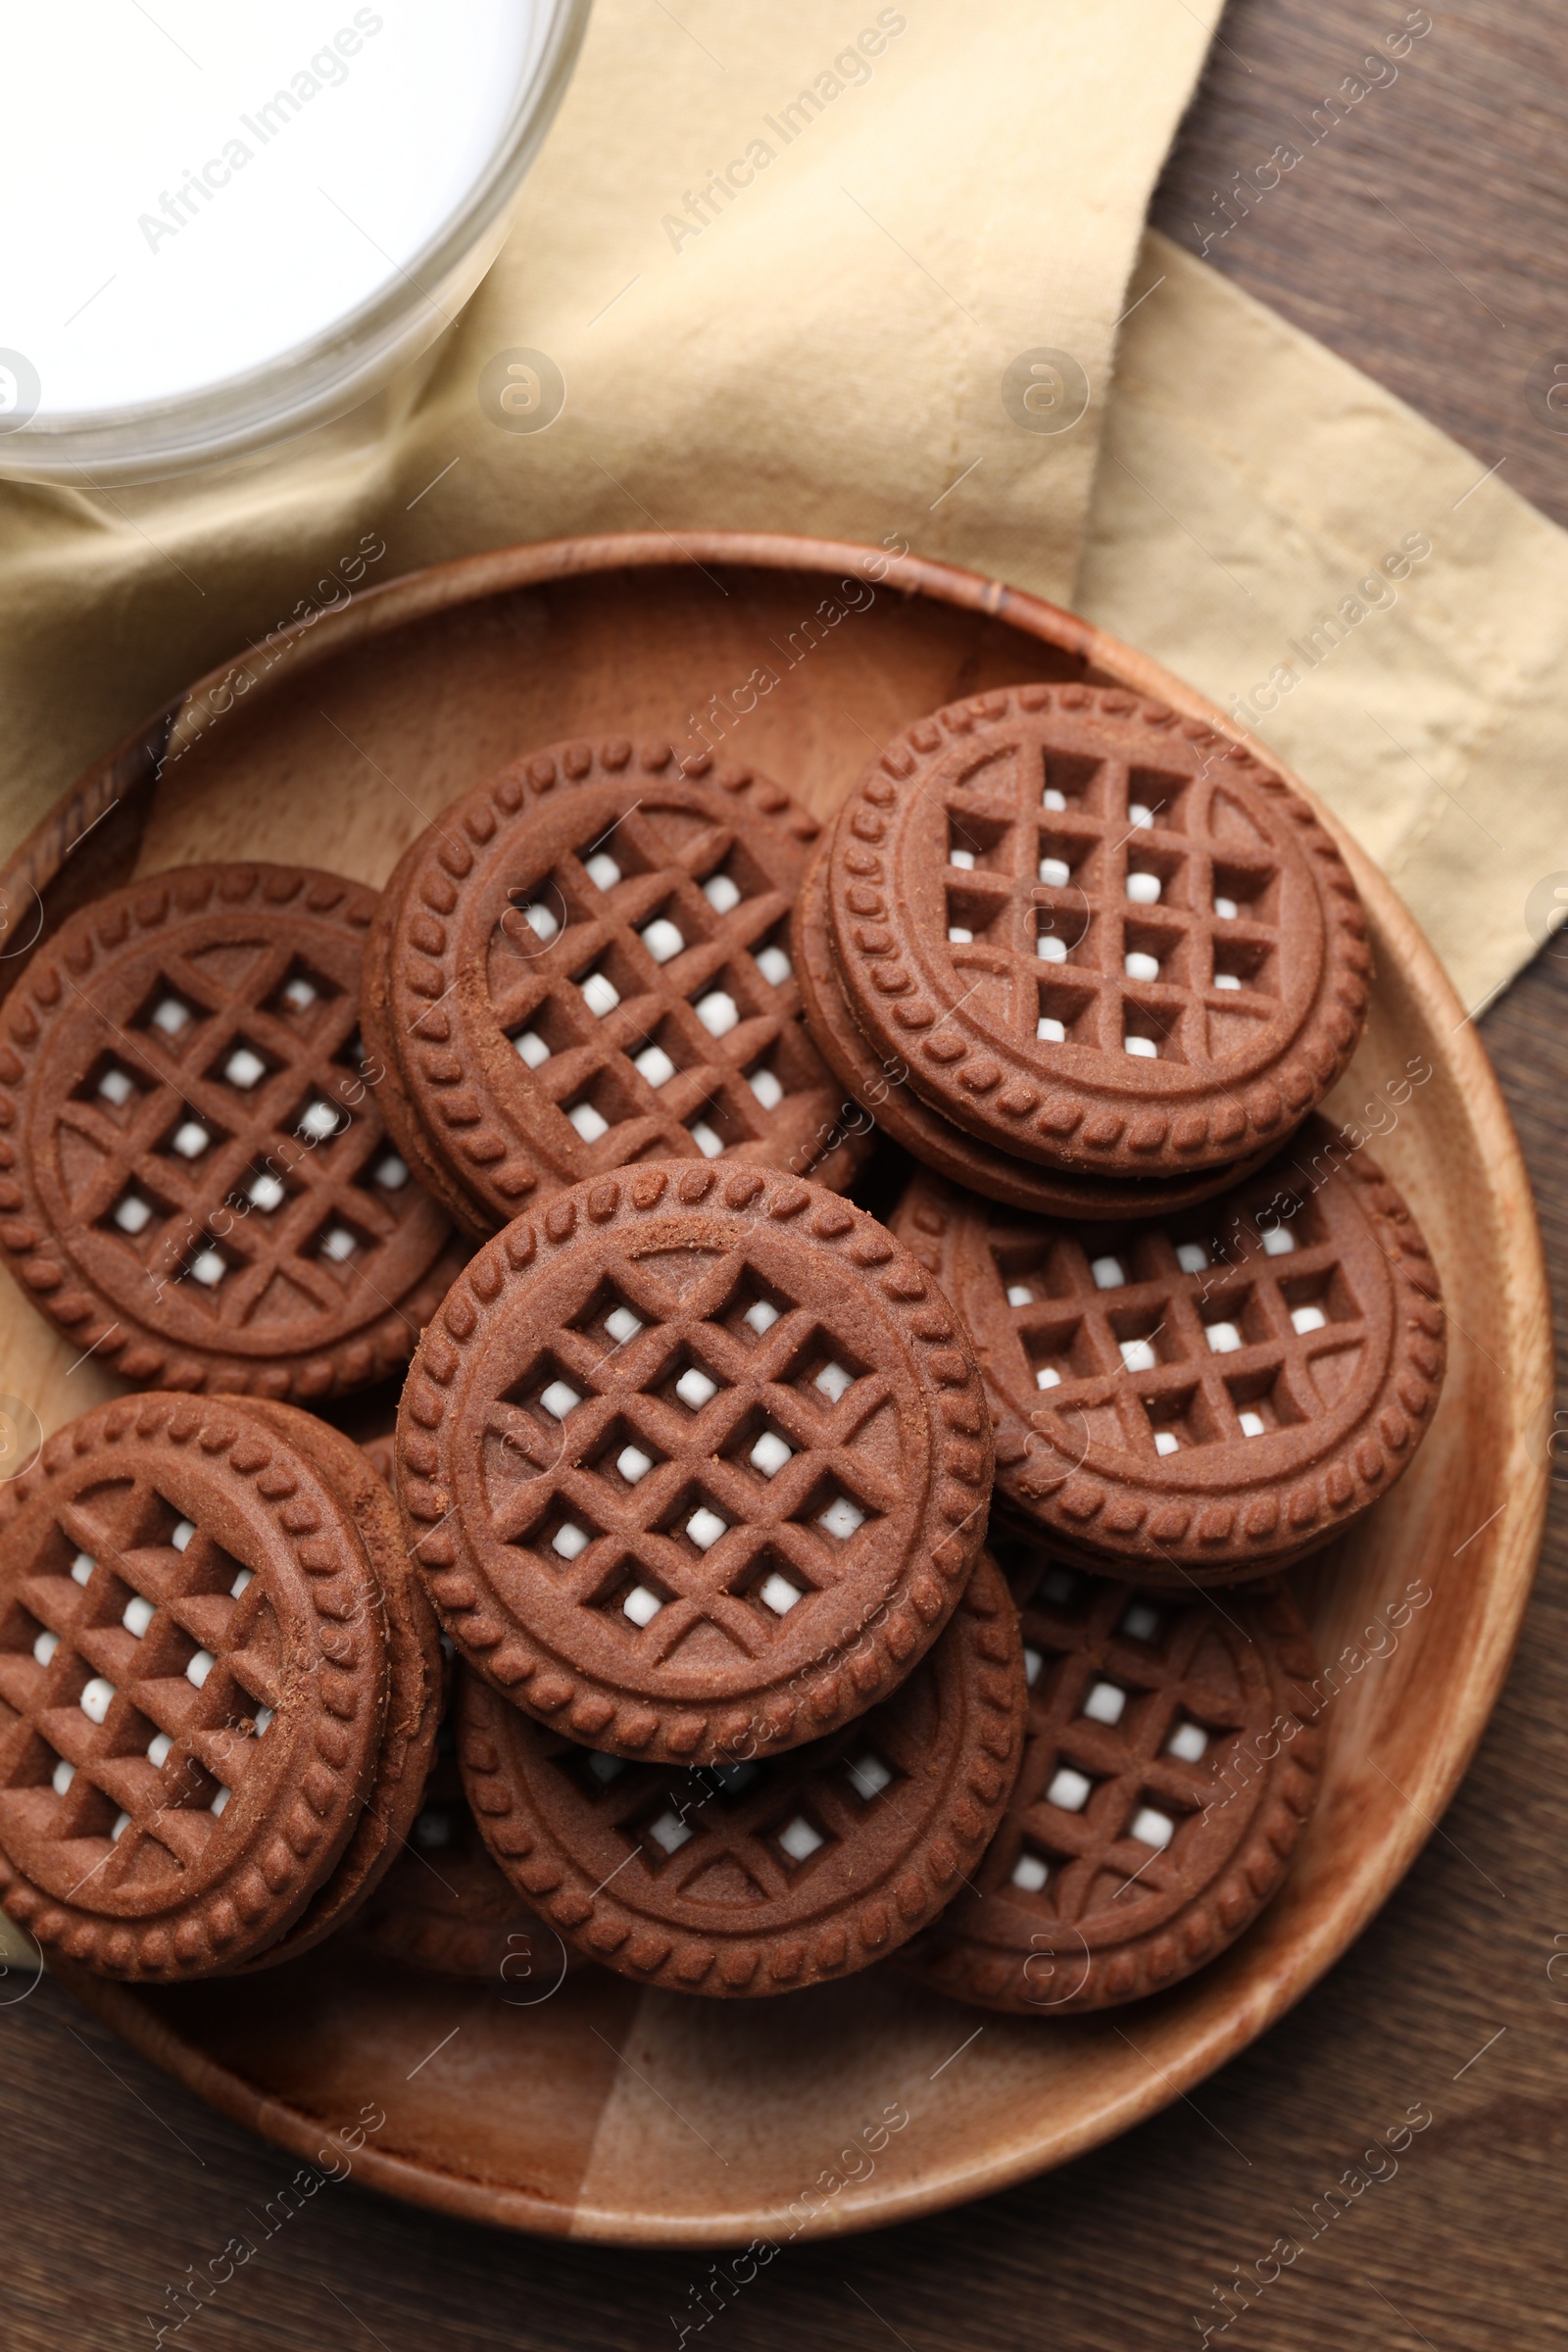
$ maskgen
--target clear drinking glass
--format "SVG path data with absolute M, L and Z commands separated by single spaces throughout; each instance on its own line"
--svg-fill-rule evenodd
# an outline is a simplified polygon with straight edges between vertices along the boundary
M 504 8 L 474 0 L 468 15 L 488 35 L 474 52 L 489 63 L 505 52 L 516 74 L 514 88 L 486 88 L 486 104 L 499 126 L 483 151 L 420 152 L 419 142 L 391 168 L 427 175 L 423 195 L 443 213 L 419 244 L 402 255 L 383 249 L 325 185 L 317 191 L 382 259 L 362 261 L 366 271 L 384 270 L 383 283 L 313 330 L 212 379 L 165 386 L 150 398 L 115 398 L 112 366 L 99 370 L 36 364 L 24 345 L 17 307 L 0 298 L 0 475 L 92 486 L 157 479 L 238 457 L 318 426 L 358 406 L 437 336 L 477 285 L 505 240 L 520 186 L 564 91 L 584 33 L 590 0 L 508 0 Z M 254 242 L 261 210 L 280 184 L 256 169 L 263 147 L 277 139 L 295 169 L 288 192 L 296 197 L 308 136 L 312 161 L 344 119 L 335 92 L 352 73 L 372 77 L 405 25 L 428 45 L 433 23 L 450 28 L 455 48 L 443 62 L 461 78 L 462 11 L 409 15 L 392 0 L 358 10 L 327 0 L 328 15 L 312 10 L 322 44 L 311 55 L 301 22 L 299 70 L 290 77 L 293 50 L 278 47 L 273 19 L 261 97 L 240 111 L 227 102 L 192 133 L 198 162 L 170 142 L 174 192 L 147 177 L 149 155 L 137 151 L 127 166 L 124 200 L 110 179 L 84 193 L 63 171 L 61 186 L 79 203 L 79 250 L 97 260 L 101 247 L 86 231 L 93 203 L 105 217 L 101 259 L 121 264 L 80 306 L 84 315 L 121 280 L 117 301 L 126 307 L 139 283 L 166 301 L 174 281 L 158 275 L 163 246 L 178 237 L 205 236 L 202 264 L 211 279 L 220 243 L 209 221 L 229 230 L 241 224 L 242 200 L 220 194 L 235 176 L 235 150 L 248 148 L 243 203 L 253 246 L 233 284 L 219 282 L 211 311 L 219 330 L 227 305 L 253 303 L 252 328 L 278 283 L 256 266 Z M 170 44 L 166 70 L 172 76 L 202 72 L 202 36 L 227 41 L 230 84 L 238 50 L 232 20 L 218 32 L 203 0 L 172 0 L 144 23 Z M 9 108 L 74 109 L 69 64 L 49 87 L 22 93 L 14 77 Z M 94 51 L 91 98 L 104 107 L 113 61 Z M 57 355 L 71 356 L 54 323 L 67 300 L 82 289 L 63 284 L 47 328 Z M 125 329 L 128 344 L 159 330 L 130 311 Z M 297 235 L 294 252 L 279 250 L 277 269 L 301 266 Z M 128 17 L 105 22 L 105 32 L 123 40 Z M 352 238 L 323 208 L 323 232 Z M 51 399 L 51 379 L 67 381 L 67 397 Z M 11 235 L 26 234 L 26 221 L 14 216 Z M 215 147 L 205 167 L 198 158 L 201 142 Z M 366 104 L 374 104 L 374 82 L 365 77 Z M 369 119 L 361 114 L 355 134 L 364 140 Z M 82 104 L 82 75 L 76 74 L 74 103 Z M 90 43 L 94 25 L 77 27 Z

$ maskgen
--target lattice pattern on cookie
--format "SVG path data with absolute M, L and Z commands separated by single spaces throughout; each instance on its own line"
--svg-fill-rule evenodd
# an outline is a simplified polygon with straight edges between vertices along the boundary
M 916 722 L 866 770 L 837 820 L 829 856 L 829 904 L 843 990 L 869 1049 L 907 1054 L 911 1082 L 933 1108 L 1001 1150 L 1114 1176 L 1185 1174 L 1251 1154 L 1260 1140 L 1285 1134 L 1322 1096 L 1346 1062 L 1365 1018 L 1371 963 L 1364 917 L 1343 858 L 1303 799 L 1241 748 L 1195 720 L 1118 689 L 1038 684 L 978 695 Z
M 487 977 L 495 1019 L 531 1077 L 544 1119 L 557 1112 L 569 1127 L 555 1150 L 584 1174 L 649 1157 L 699 1152 L 709 1157 L 766 1138 L 786 1098 L 823 1086 L 823 1068 L 804 1028 L 788 947 L 790 901 L 741 828 L 678 810 L 648 811 L 633 808 L 607 834 L 602 828 L 514 898 L 492 939 Z
M 585 1950 L 637 1979 L 720 1994 L 766 1993 L 844 1973 L 886 1954 L 936 1914 L 974 1865 L 1002 1817 L 1019 1757 L 1025 1713 L 1015 1613 L 996 1567 L 982 1554 L 942 1640 L 888 1696 L 860 1716 L 767 1762 L 749 1755 L 692 1770 L 673 1757 L 657 1764 L 569 1743 L 468 1676 L 462 1685 L 462 1764 L 480 1829 L 510 1879 Z
M 429 1591 L 460 1651 L 524 1707 L 612 1751 L 699 1763 L 789 1747 L 858 1713 L 904 1677 L 950 1617 L 982 1539 L 993 1455 L 978 1377 L 944 1299 L 880 1225 L 829 1194 L 760 1167 L 683 1159 L 591 1180 L 513 1222 L 480 1250 L 421 1341 L 399 1422 L 399 1487 Z
M 927 1169 L 966 1189 L 1033 1214 L 1112 1219 L 1149 1213 L 1172 1214 L 1254 1173 L 1262 1154 L 1233 1166 L 1127 1182 L 1107 1175 L 1046 1168 L 982 1142 L 924 1101 L 906 1080 L 906 1059 L 878 1056 L 867 1045 L 843 997 L 830 941 L 827 918 L 827 859 L 819 856 L 808 874 L 797 907 L 794 934 L 806 1014 L 815 1042 L 855 1102 Z
M 376 1313 L 407 1289 L 407 1270 L 389 1277 L 381 1261 L 410 1217 L 429 1210 L 391 1144 L 363 1073 L 355 999 L 279 939 L 275 944 L 165 953 L 159 976 L 127 1029 L 113 1032 L 58 1111 L 56 1149 L 76 1215 L 141 1263 L 154 1297 L 167 1282 L 218 1327 L 257 1329 L 318 1313 L 337 1325 L 352 1300 Z
M 900 1782 L 919 1777 L 923 1751 L 913 1730 L 891 1708 L 881 1708 L 870 1731 L 856 1723 L 782 1758 L 701 1767 L 682 1773 L 551 1740 L 547 1749 L 553 1768 L 569 1779 L 578 1804 L 586 1797 L 595 1814 L 662 1885 L 664 1902 L 781 1903 L 796 1892 L 838 1844 L 853 1843 Z
M 251 1572 L 139 1476 L 101 1488 L 85 1499 L 61 1501 L 27 1575 L 16 1581 L 0 1631 L 0 1838 L 62 1849 L 71 1874 L 94 1907 L 113 1907 L 116 1892 L 174 1900 L 186 1873 L 200 1866 L 223 1812 L 256 1768 L 274 1710 L 282 1701 L 282 1641 L 273 1610 Z
M 1077 1922 L 1145 1896 L 1180 1897 L 1187 1825 L 1196 1824 L 1241 1740 L 1267 1727 L 1266 1691 L 1245 1690 L 1221 1655 L 1212 1615 L 1161 1596 L 1144 1596 L 1060 1565 L 1042 1563 L 1020 1611 L 1031 1698 L 1030 1735 L 1008 1814 L 979 1870 L 981 1894 L 1004 1889 L 1054 1919 Z
M 746 1658 L 759 1658 L 792 1611 L 853 1571 L 859 1540 L 900 1503 L 895 1481 L 861 1441 L 893 1391 L 886 1375 L 862 1364 L 850 1340 L 835 1335 L 833 1308 L 802 1305 L 754 1272 L 743 1249 L 732 1249 L 678 1292 L 648 1263 L 624 1256 L 489 1411 L 483 1446 L 495 1539 L 521 1546 L 578 1606 L 594 1610 L 649 1662 L 665 1660 L 700 1628 L 711 1628 Z
M 940 789 L 948 833 L 947 941 L 960 987 L 984 991 L 997 1017 L 1034 1051 L 1065 1042 L 1108 1055 L 1168 1059 L 1207 1069 L 1248 1052 L 1278 1010 L 1280 861 L 1223 786 L 1174 761 L 1165 769 L 1152 745 L 1148 764 L 1053 749 L 1048 729 L 1026 731 L 1013 758 L 991 758 Z
M 1091 1446 L 1109 1445 L 1149 1458 L 1169 1456 L 1194 1447 L 1254 1439 L 1322 1417 L 1348 1386 L 1369 1334 L 1365 1315 L 1321 1206 L 1311 1198 L 1274 1202 L 1261 1220 L 1229 1211 L 1219 1234 L 1200 1210 L 1176 1221 L 1084 1231 L 990 1216 L 987 1237 L 1014 1351 L 1009 1388 L 1038 1392 L 1039 1404 L 1069 1419 Z

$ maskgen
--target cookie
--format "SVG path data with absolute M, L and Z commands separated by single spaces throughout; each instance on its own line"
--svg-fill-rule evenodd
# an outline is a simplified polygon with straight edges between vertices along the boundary
M 444 1668 L 435 1616 L 408 1553 L 400 1517 L 384 1472 L 376 1470 L 368 1446 L 363 1448 L 314 1416 L 289 1406 L 253 1399 L 245 1407 L 248 1417 L 273 1429 L 317 1468 L 356 1525 L 380 1590 L 377 1615 L 387 1646 L 388 1682 L 387 1708 L 372 1779 L 353 1834 L 335 1868 L 291 1927 L 254 1965 L 267 1967 L 299 1956 L 341 1927 L 367 1900 L 405 1849 L 425 1799 L 444 1702 Z
M 395 1488 L 395 1435 L 389 1432 L 359 1441 L 359 1449 L 380 1480 L 391 1490 Z
M 967 1886 L 906 1959 L 933 1984 L 962 2000 L 1020 2015 L 1060 2016 L 1111 2006 L 1168 1986 L 1213 1959 L 1242 1934 L 1278 1890 L 1316 1797 L 1324 1745 L 1311 1646 L 1298 1609 L 1282 1587 L 1177 1599 L 1076 1573 L 1032 1540 L 1003 1553 L 1020 1608 L 1030 1697 L 1025 1756 L 1002 1826 Z
M 1118 1179 L 1043 1166 L 982 1143 L 926 1103 L 909 1084 L 906 1058 L 879 1060 L 858 1028 L 843 993 L 833 950 L 827 903 L 827 848 L 824 844 L 813 858 L 797 903 L 793 933 L 794 957 L 806 1017 L 815 1043 L 852 1101 L 841 1106 L 841 1120 L 849 1118 L 853 1105 L 882 1127 L 893 1141 L 937 1174 L 994 1200 L 1036 1213 L 1085 1219 L 1131 1217 L 1172 1212 L 1206 1199 L 1257 1170 L 1273 1154 L 1270 1147 L 1244 1163 L 1178 1176 Z
M 354 1941 L 378 1955 L 427 1973 L 488 1982 L 511 1996 L 543 1995 L 578 1958 L 520 1896 L 493 1861 L 474 1821 L 458 1770 L 451 1723 L 442 1725 L 440 1755 L 404 1849 L 351 1928 Z
M 620 739 L 553 746 L 519 760 L 445 811 L 410 848 L 387 886 L 367 961 L 366 1039 L 399 1081 L 387 1109 L 403 1148 L 471 1233 L 483 1239 L 534 1197 L 643 1158 L 729 1155 L 846 1185 L 861 1149 L 833 1132 L 839 1092 L 805 1028 L 788 945 L 789 917 L 817 824 L 778 787 L 753 771 Z
M 1316 1119 L 1260 1175 L 1182 1216 L 1120 1228 L 1031 1218 L 918 1177 L 894 1214 L 894 1228 L 940 1282 L 977 1348 L 996 1429 L 998 1502 L 1086 1564 L 1184 1588 L 1267 1573 L 1335 1537 L 1393 1486 L 1408 1465 L 1435 1410 L 1445 1367 L 1446 1330 L 1438 1277 L 1408 1206 L 1373 1161 Z
M 861 1718 L 784 1755 L 695 1769 L 634 1761 L 575 1744 L 468 1677 L 460 1693 L 459 1755 L 475 1816 L 501 1869 L 582 1952 L 634 1979 L 683 1992 L 728 1997 L 774 1994 L 849 1974 L 889 1954 L 927 1922 L 964 1881 L 1001 1821 L 1021 1754 L 1026 1699 L 1016 1615 L 999 1572 L 983 1555 L 946 1631 L 905 1682 Z
M 358 1038 L 361 962 L 375 894 L 341 878 L 299 868 L 246 864 L 181 867 L 80 907 L 35 956 L 0 1014 L 0 1244 L 26 1295 L 81 1348 L 133 1384 L 304 1399 L 367 1384 L 400 1364 L 466 1253 L 387 1137 Z
M 481 1249 L 423 1337 L 404 1392 L 398 1431 L 398 1489 L 416 1559 L 457 1650 L 520 1707 L 604 1750 L 697 1764 L 789 1748 L 860 1713 L 906 1674 L 952 1613 L 983 1541 L 992 1469 L 990 1429 L 973 1355 L 937 1287 L 874 1219 L 823 1189 L 755 1166 L 665 1160 L 595 1180 L 550 1199 Z
M 47 1440 L 39 1463 L 0 1492 L 0 1884 L 5 1910 L 49 1948 L 109 1977 L 152 1981 L 198 1977 L 256 1958 L 291 1928 L 344 1858 L 376 1777 L 388 1710 L 389 1671 L 378 1580 L 353 1510 L 287 1428 L 267 1426 L 242 1404 L 156 1393 L 96 1407 Z
M 836 821 L 828 852 L 828 909 L 846 997 L 873 1056 L 906 1059 L 913 1088 L 932 1108 L 987 1145 L 1025 1159 L 1113 1178 L 1169 1178 L 1237 1161 L 1282 1141 L 1343 1070 L 1364 1026 L 1371 966 L 1364 915 L 1347 866 L 1302 798 L 1236 744 L 1123 690 L 1038 684 L 978 696 L 915 723 L 869 767 Z

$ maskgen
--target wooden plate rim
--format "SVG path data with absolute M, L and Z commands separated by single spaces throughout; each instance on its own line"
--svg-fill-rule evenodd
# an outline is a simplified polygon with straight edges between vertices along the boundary
M 1157 2071 L 1070 2127 L 1023 2128 L 1005 2144 L 933 2168 L 906 2187 L 848 2190 L 801 2237 L 891 2225 L 993 2191 L 1074 2158 L 1153 2115 L 1239 2052 L 1303 1995 L 1348 1946 L 1407 1871 L 1462 1779 L 1502 1686 L 1532 1586 L 1548 1494 L 1548 1468 L 1530 1448 L 1555 1391 L 1544 1245 L 1523 1160 L 1499 1086 L 1471 1021 L 1430 946 L 1386 877 L 1305 782 L 1285 769 L 1341 848 L 1384 941 L 1447 1048 L 1493 1183 L 1508 1330 L 1511 1455 L 1498 1469 L 1513 1506 L 1488 1546 L 1480 1627 L 1442 1743 L 1426 1751 L 1424 1776 L 1380 1841 L 1368 1848 L 1284 1960 L 1238 1992 L 1225 1959 L 1199 1979 L 1198 2015 L 1189 1994 L 1178 2018 L 1146 2009 Z M 571 537 L 486 552 L 416 571 L 358 595 L 333 612 L 276 633 L 241 659 L 216 666 L 129 735 L 66 793 L 0 869 L 0 891 L 47 890 L 78 840 L 112 806 L 151 789 L 167 758 L 191 737 L 201 698 L 241 675 L 261 700 L 282 680 L 353 645 L 460 604 L 597 571 L 686 566 L 843 572 L 998 619 L 1083 661 L 1089 670 L 1197 717 L 1280 769 L 1277 754 L 1155 661 L 1050 601 L 958 566 L 854 543 L 773 532 L 647 532 Z M 769 2212 L 655 2216 L 559 2200 L 444 2171 L 365 2146 L 357 2161 L 361 2179 L 386 2192 L 452 2215 L 540 2233 L 620 2244 L 728 2245 L 768 2230 Z M 184 2042 L 132 1990 L 61 1965 L 58 1978 L 147 2058 L 231 2118 L 307 2157 L 322 2126 Z

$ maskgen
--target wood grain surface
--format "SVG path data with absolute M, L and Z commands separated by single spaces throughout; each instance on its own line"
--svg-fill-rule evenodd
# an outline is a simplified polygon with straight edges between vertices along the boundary
M 1076 2166 L 966 2209 L 879 2235 L 791 2249 L 725 2296 L 704 2255 L 613 2253 L 499 2237 L 331 2184 L 292 2210 L 289 2161 L 185 2096 L 46 1983 L 0 1982 L 5 2342 L 22 2352 L 145 2344 L 180 2279 L 243 2230 L 260 2250 L 178 2333 L 199 2347 L 384 2346 L 384 2352 L 598 2352 L 688 2341 L 742 2352 L 793 2345 L 1119 2352 L 1199 2340 L 1192 2315 L 1219 2322 L 1213 2289 L 1248 2275 L 1250 2308 L 1211 2340 L 1290 2351 L 1547 2346 L 1568 2339 L 1568 2242 L 1561 2227 L 1568 2113 L 1568 1440 L 1541 1579 L 1508 1689 L 1464 1788 L 1413 1873 L 1354 1950 L 1280 2027 L 1188 2101 Z M 1279 201 L 1257 208 L 1208 258 L 1433 416 L 1549 513 L 1568 517 L 1568 480 L 1557 436 L 1531 407 L 1527 377 L 1568 338 L 1568 263 L 1560 131 L 1568 104 L 1568 25 L 1507 0 L 1443 8 L 1411 70 L 1317 147 Z M 1159 224 L 1188 242 L 1232 172 L 1259 161 L 1404 9 L 1369 12 L 1340 0 L 1238 0 L 1155 210 Z M 1488 1017 L 1483 1032 L 1507 1087 L 1538 1189 L 1559 1293 L 1568 1281 L 1568 948 L 1545 956 Z M 1361 2165 L 1363 2150 L 1406 2118 L 1423 2126 L 1398 2154 Z
M 1568 269 L 1563 233 L 1567 203 L 1561 160 L 1568 141 L 1568 31 L 1561 11 L 1511 0 L 1231 0 L 1201 86 L 1152 202 L 1152 223 L 1425 414 L 1555 520 L 1568 523 L 1568 390 L 1553 407 L 1544 399 L 1553 382 L 1568 386 Z M 1274 192 L 1257 196 L 1255 173 L 1283 142 L 1299 154 Z M 1383 36 L 1422 18 L 1432 23 L 1400 61 L 1388 59 Z M 1360 77 L 1360 99 L 1342 90 L 1375 49 L 1385 64 Z M 1215 199 L 1229 189 L 1232 227 Z M 1339 115 L 1323 101 L 1341 91 Z

